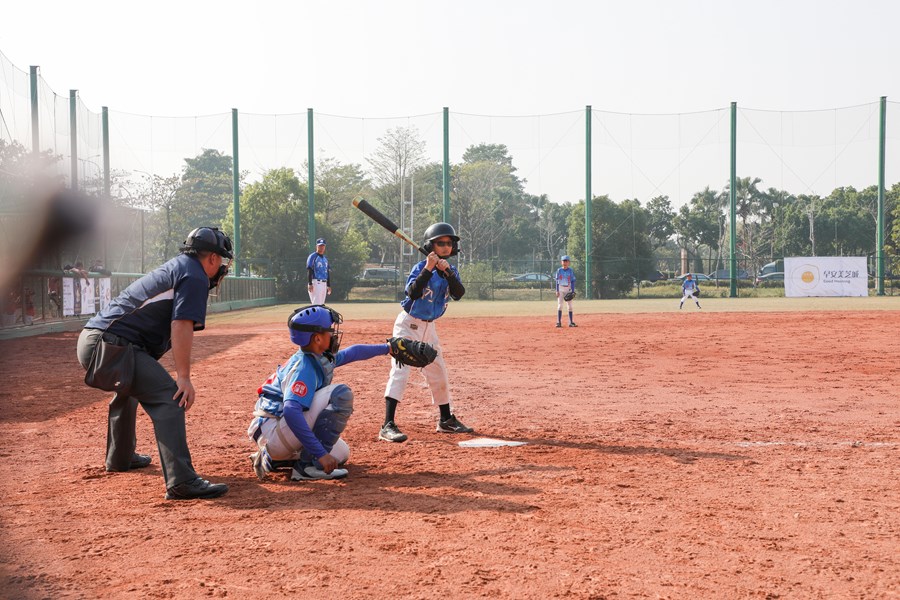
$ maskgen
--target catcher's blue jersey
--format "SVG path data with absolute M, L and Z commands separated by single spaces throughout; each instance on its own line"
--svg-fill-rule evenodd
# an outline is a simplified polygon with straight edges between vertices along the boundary
M 574 290 L 576 280 L 574 272 L 571 268 L 563 268 L 561 267 L 557 269 L 555 280 L 556 282 L 556 291 L 559 291 L 560 286 L 568 286 L 569 290 Z

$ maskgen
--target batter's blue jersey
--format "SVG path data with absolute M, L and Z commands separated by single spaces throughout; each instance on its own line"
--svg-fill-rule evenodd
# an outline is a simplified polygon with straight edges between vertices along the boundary
M 176 320 L 193 320 L 195 332 L 204 329 L 210 280 L 197 257 L 181 254 L 132 283 L 96 315 L 86 323 L 85 328 L 106 330 L 146 349 L 149 354 L 158 358 L 171 347 L 171 321 Z
M 404 310 L 414 317 L 422 320 L 431 321 L 436 319 L 443 315 L 446 310 L 449 298 L 449 285 L 447 279 L 440 276 L 436 268 L 423 292 L 422 297 L 415 300 L 411 299 L 408 294 L 401 303 Z M 406 282 L 406 290 L 414 282 L 425 267 L 426 261 L 422 260 L 413 267 Z M 448 269 L 455 277 L 459 278 L 458 270 L 451 264 Z
M 313 273 L 312 274 L 313 279 L 325 281 L 329 281 L 329 271 L 330 271 L 328 259 L 325 255 L 321 255 L 316 252 L 314 252 L 309 255 L 307 262 L 307 269 L 312 269 Z
M 555 280 L 556 282 L 556 291 L 559 291 L 560 286 L 568 286 L 570 290 L 574 290 L 576 280 L 574 272 L 571 268 L 563 268 L 561 267 L 557 269 Z

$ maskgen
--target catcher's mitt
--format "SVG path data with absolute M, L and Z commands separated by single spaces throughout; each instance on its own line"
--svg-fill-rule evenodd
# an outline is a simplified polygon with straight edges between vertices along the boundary
M 397 361 L 398 366 L 408 365 L 419 368 L 424 367 L 432 363 L 437 358 L 437 350 L 430 344 L 423 342 L 400 337 L 391 337 L 386 340 L 390 347 L 390 354 Z
M 567 303 L 568 302 L 573 300 L 575 296 L 575 291 L 569 291 L 564 295 L 564 299 Z

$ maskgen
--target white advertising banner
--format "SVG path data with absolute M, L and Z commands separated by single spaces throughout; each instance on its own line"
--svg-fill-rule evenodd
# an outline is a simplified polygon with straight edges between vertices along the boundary
M 81 302 L 79 315 L 89 315 L 94 313 L 96 303 L 94 281 L 93 279 L 80 279 Z
M 63 316 L 71 316 L 75 314 L 75 306 L 74 279 L 70 277 L 66 277 L 62 279 L 63 295 Z
M 99 308 L 101 310 L 109 304 L 111 300 L 111 278 L 101 278 L 97 280 L 98 286 Z
M 785 297 L 868 296 L 868 281 L 866 257 L 786 257 L 784 261 Z

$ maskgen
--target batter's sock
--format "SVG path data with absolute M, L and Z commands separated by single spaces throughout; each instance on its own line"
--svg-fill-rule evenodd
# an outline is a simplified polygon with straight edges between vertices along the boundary
M 561 324 L 562 313 L 561 309 L 559 312 L 558 310 L 558 316 L 557 323 L 560 324 Z
M 451 413 L 450 404 L 445 404 L 439 405 L 440 417 L 441 421 L 445 421 L 449 419 L 452 415 Z
M 385 397 L 385 407 L 386 405 L 384 425 L 389 422 L 394 421 L 396 408 L 398 404 L 398 400 L 389 397 Z

